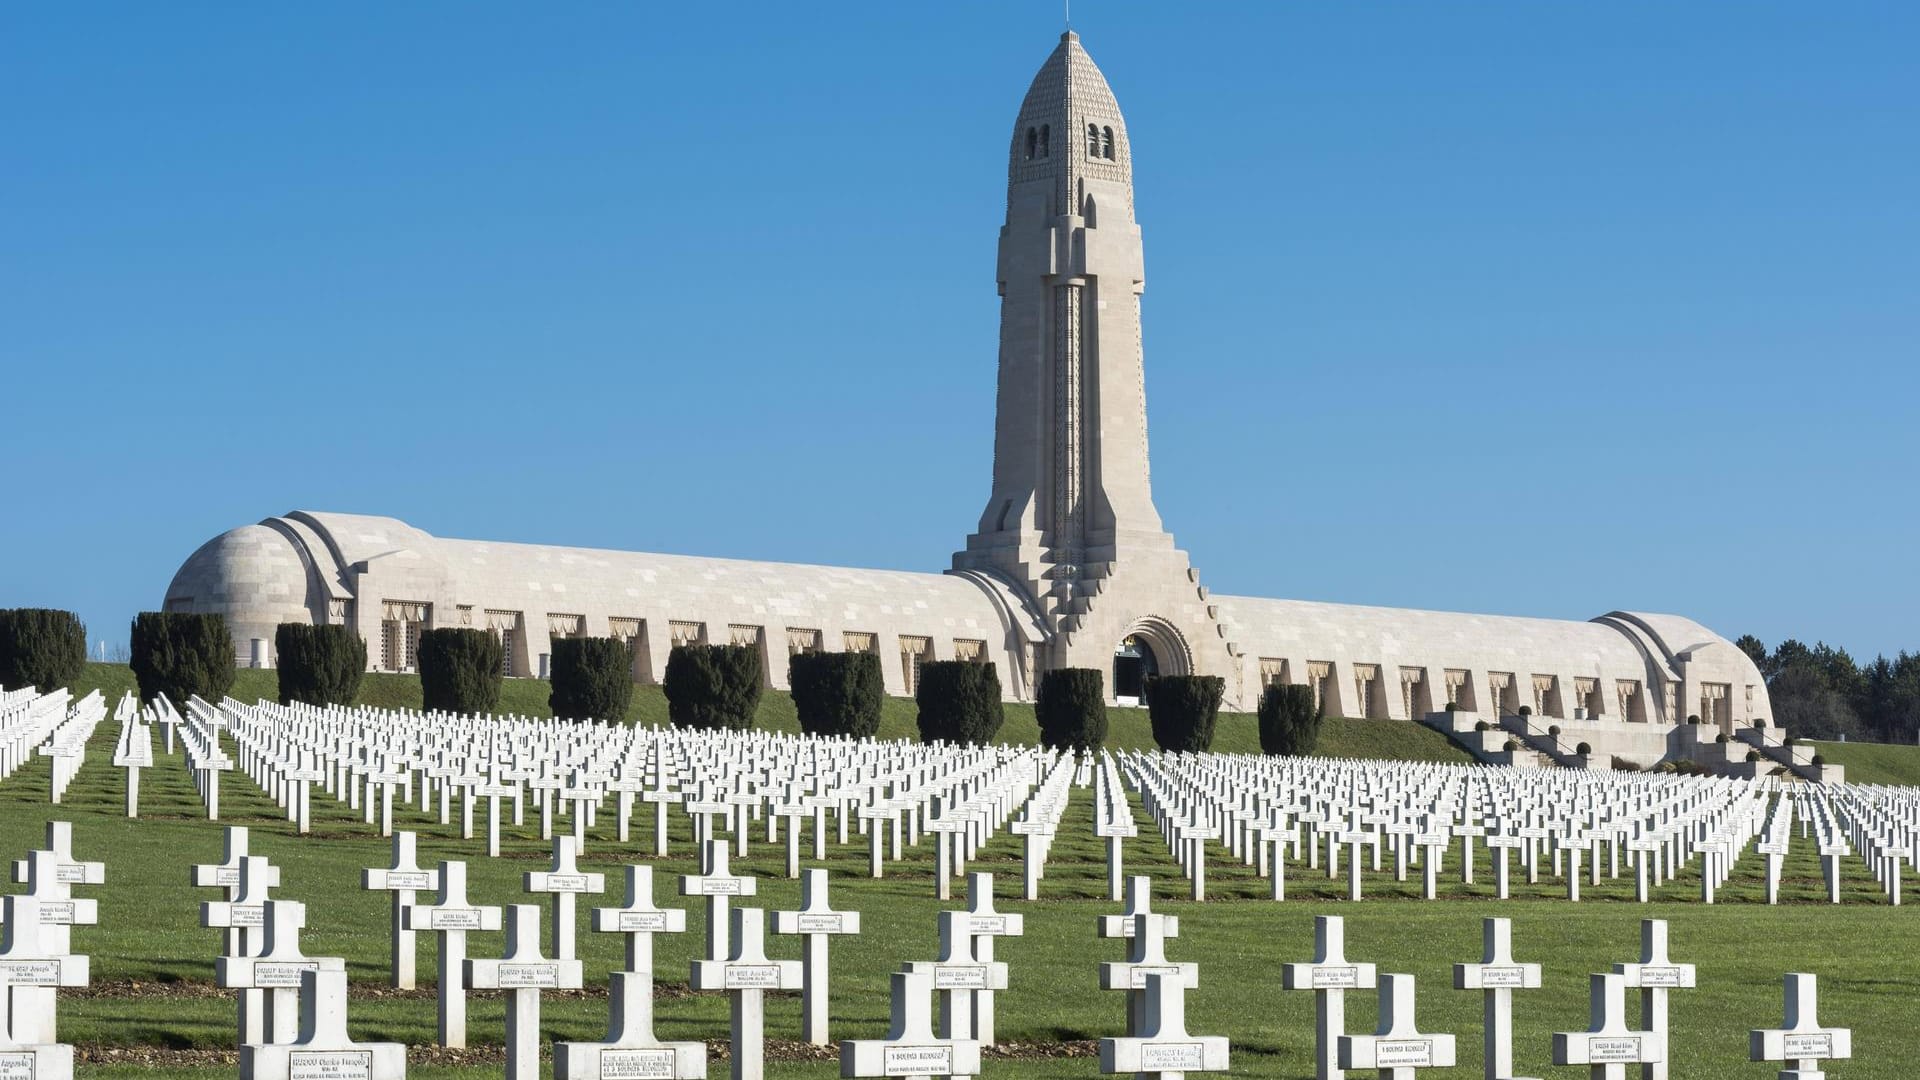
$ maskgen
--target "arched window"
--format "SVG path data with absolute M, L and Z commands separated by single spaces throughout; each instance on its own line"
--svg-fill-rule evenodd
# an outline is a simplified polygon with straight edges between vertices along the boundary
M 1043 124 L 1039 131 L 1039 156 L 1046 159 L 1050 154 L 1050 125 Z
M 1029 161 L 1035 159 L 1038 142 L 1038 133 L 1033 127 L 1026 130 L 1026 144 L 1025 159 Z
M 1112 127 L 1104 127 L 1103 131 L 1102 148 L 1102 156 L 1106 159 L 1111 160 L 1115 158 L 1114 138 Z
M 1098 126 L 1094 124 L 1088 124 L 1086 129 L 1087 141 L 1087 156 L 1098 156 L 1100 136 Z

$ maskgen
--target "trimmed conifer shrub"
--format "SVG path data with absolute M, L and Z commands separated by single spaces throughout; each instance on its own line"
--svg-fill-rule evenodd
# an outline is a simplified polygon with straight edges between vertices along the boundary
M 425 710 L 465 714 L 491 713 L 497 709 L 502 681 L 503 646 L 500 638 L 485 630 L 469 627 L 427 629 L 421 634 L 417 658 Z
M 366 643 L 345 625 L 315 625 L 299 623 L 282 623 L 275 628 L 275 651 L 277 655 L 279 702 L 284 705 L 297 702 L 322 706 L 330 704 L 349 705 L 354 702 L 367 666 Z
M 1216 676 L 1156 676 L 1146 681 L 1145 688 L 1151 729 L 1156 742 L 1162 750 L 1174 752 L 1204 752 L 1210 750 L 1224 689 L 1224 680 Z
M 87 656 L 85 626 L 73 612 L 53 609 L 20 608 L 0 611 L 0 688 L 15 689 L 32 686 L 43 694 L 62 687 L 70 687 L 84 669 Z
M 983 744 L 991 741 L 1002 725 L 1004 716 L 1000 685 L 995 664 L 956 660 L 923 662 L 915 697 L 918 710 L 918 726 L 923 743 L 942 741 L 951 744 Z
M 802 731 L 812 735 L 869 738 L 878 733 L 884 694 L 884 680 L 879 654 L 868 652 L 804 652 L 795 654 L 789 659 L 788 681 Z
M 1268 686 L 1263 692 L 1258 705 L 1259 736 L 1263 753 L 1273 755 L 1311 755 L 1316 743 L 1322 717 L 1315 705 L 1312 689 L 1308 686 L 1275 683 Z
M 132 623 L 130 638 L 130 663 L 143 701 L 151 701 L 162 694 L 183 713 L 190 698 L 196 696 L 213 704 L 226 696 L 235 678 L 235 656 L 232 640 L 223 618 L 220 614 L 169 612 L 140 612 Z
M 663 681 L 670 721 L 679 728 L 751 730 L 763 687 L 764 676 L 757 646 L 717 644 L 688 644 L 672 648 Z
M 1099 669 L 1063 668 L 1046 672 L 1041 679 L 1035 705 L 1035 712 L 1042 744 L 1047 747 L 1089 752 L 1101 749 L 1109 727 L 1104 691 L 1103 673 Z
M 626 642 L 610 637 L 578 637 L 552 640 L 549 705 L 555 717 L 580 721 L 599 720 L 615 723 L 624 722 L 632 694 L 632 652 Z

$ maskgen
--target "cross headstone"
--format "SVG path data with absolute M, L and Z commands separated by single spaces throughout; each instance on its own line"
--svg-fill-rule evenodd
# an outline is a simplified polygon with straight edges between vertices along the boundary
M 506 951 L 501 959 L 473 959 L 466 962 L 467 984 L 476 989 L 508 990 L 506 1012 L 506 1074 L 509 1080 L 539 1080 L 540 1018 L 540 991 L 550 989 L 580 989 L 583 984 L 582 964 L 579 960 L 548 959 L 540 954 L 539 938 L 540 908 L 536 905 L 514 905 L 508 910 Z
M 860 916 L 858 912 L 833 910 L 828 899 L 828 871 L 820 868 L 807 869 L 802 880 L 802 903 L 799 911 L 775 911 L 775 934 L 800 935 L 803 940 L 802 978 L 802 1039 L 817 1046 L 829 1044 L 829 943 L 832 936 L 860 933 Z
M 891 1023 L 886 1038 L 877 1040 L 847 1040 L 840 1043 L 841 1076 L 846 1077 L 970 1077 L 980 1075 L 980 1044 L 973 1040 L 940 1038 L 932 1032 L 933 977 L 929 973 L 903 972 L 891 974 Z
M 266 1043 L 291 1043 L 297 1038 L 300 1013 L 299 997 L 303 972 L 310 971 L 345 971 L 345 964 L 342 958 L 308 958 L 299 949 L 299 930 L 305 926 L 305 905 L 295 901 L 271 900 L 265 904 L 265 946 L 257 956 L 219 957 L 216 963 L 216 986 L 232 989 L 253 989 L 264 994 L 262 1033 Z
M 1805 973 L 1785 974 L 1785 1022 L 1781 1029 L 1758 1029 L 1750 1032 L 1750 1057 L 1752 1061 L 1780 1062 L 1789 1065 L 1778 1073 L 1778 1080 L 1821 1080 L 1826 1075 L 1819 1066 L 1819 1061 L 1851 1058 L 1851 1029 L 1822 1026 L 1817 1017 L 1817 976 Z
M 403 923 L 410 932 L 430 931 L 438 934 L 438 1044 L 458 1049 L 466 1045 L 466 934 L 477 931 L 499 931 L 503 921 L 500 907 L 471 905 L 466 898 L 466 863 L 458 861 L 442 861 L 438 868 L 439 895 L 434 903 L 407 907 L 403 912 Z
M 576 866 L 576 839 L 570 835 L 553 836 L 553 858 L 548 870 L 526 872 L 524 876 L 526 892 L 551 895 L 553 922 L 550 947 L 556 960 L 573 960 L 576 956 L 576 896 L 585 893 L 605 893 L 605 878 L 603 874 L 582 872 Z
M 1672 963 L 1668 957 L 1668 927 L 1665 919 L 1642 920 L 1642 943 L 1639 963 L 1614 965 L 1616 974 L 1622 976 L 1624 987 L 1641 989 L 1642 1022 L 1646 1029 L 1658 1036 L 1664 1045 L 1668 1031 L 1668 993 L 1673 989 L 1695 988 L 1696 984 L 1696 965 Z M 1644 1062 L 1642 1072 L 1643 1080 L 1667 1080 L 1668 1066 L 1664 1053 L 1660 1058 Z
M 764 997 L 767 990 L 801 989 L 801 964 L 796 961 L 775 961 L 767 958 L 764 949 L 764 911 L 756 908 L 741 908 L 731 911 L 731 952 L 726 960 L 699 960 L 692 963 L 690 984 L 695 991 L 722 991 L 731 994 L 731 1080 L 764 1080 Z
M 990 964 L 994 962 L 995 939 L 999 937 L 1018 937 L 1024 935 L 1024 915 L 999 913 L 993 901 L 993 877 L 992 873 L 976 872 L 968 875 L 968 903 L 967 918 L 968 932 L 973 939 L 971 952 L 978 961 Z M 972 1036 L 984 1045 L 995 1045 L 995 990 L 989 987 L 974 993 Z
M 1585 1032 L 1556 1032 L 1552 1038 L 1553 1063 L 1557 1065 L 1588 1065 L 1590 1080 L 1624 1080 L 1628 1064 L 1664 1062 L 1666 1049 L 1663 1034 L 1647 1030 L 1631 1030 L 1625 1020 L 1625 981 L 1619 974 L 1597 974 L 1590 975 L 1590 1027 Z
M 1101 963 L 1099 970 L 1100 987 L 1104 990 L 1124 990 L 1127 995 L 1127 1035 L 1139 1035 L 1144 1029 L 1146 981 L 1153 976 L 1165 976 L 1177 979 L 1185 989 L 1196 989 L 1198 984 L 1198 965 L 1194 963 L 1170 963 L 1164 955 L 1165 917 L 1143 912 L 1135 917 L 1135 931 L 1129 938 L 1128 960 L 1118 963 Z
M 347 1034 L 347 979 L 345 971 L 314 970 L 301 972 L 299 1030 L 296 1040 L 287 1044 L 251 1044 L 240 1047 L 240 1080 L 404 1080 L 406 1069 L 405 1045 L 397 1043 L 356 1043 Z
M 1415 977 L 1410 974 L 1387 974 L 1380 977 L 1377 1029 L 1373 1035 L 1342 1036 L 1339 1040 L 1340 1065 L 1344 1069 L 1376 1069 L 1378 1080 L 1415 1080 L 1417 1071 L 1424 1068 L 1452 1068 L 1456 1062 L 1455 1036 L 1448 1034 L 1430 1034 L 1419 1032 L 1415 1020 Z
M 1344 1075 L 1338 1063 L 1338 1040 L 1344 1033 L 1344 994 L 1346 990 L 1376 988 L 1377 970 L 1374 964 L 1350 963 L 1344 957 L 1344 924 L 1341 916 L 1317 916 L 1315 920 L 1315 956 L 1311 962 L 1283 964 L 1283 987 L 1289 990 L 1314 991 L 1316 999 L 1316 1080 L 1340 1080 Z
M 392 837 L 392 864 L 384 868 L 368 868 L 363 871 L 363 887 L 370 890 L 384 890 L 390 893 L 391 977 L 394 988 L 411 989 L 416 986 L 416 959 L 414 931 L 406 928 L 403 911 L 414 904 L 418 891 L 438 889 L 439 884 L 435 871 L 421 869 L 416 863 L 416 837 L 412 831 L 398 831 Z
M 222 860 L 218 863 L 193 865 L 190 870 L 190 884 L 195 887 L 224 889 L 226 900 L 231 901 L 239 896 L 242 863 L 249 855 L 249 833 L 246 827 L 228 826 L 224 828 Z M 228 928 L 226 936 L 226 955 L 240 955 L 242 931 L 238 928 Z M 269 863 L 265 871 L 267 888 L 277 888 L 280 884 L 280 870 Z
M 1139 1035 L 1099 1040 L 1100 1067 L 1103 1074 L 1130 1073 L 1159 1080 L 1178 1080 L 1188 1072 L 1223 1072 L 1229 1068 L 1229 1047 L 1227 1037 L 1189 1035 L 1186 1030 L 1184 1011 L 1185 988 L 1176 977 L 1157 974 L 1146 977 L 1145 1026 Z
M 726 840 L 710 840 L 703 846 L 702 873 L 697 875 L 682 875 L 678 891 L 681 896 L 701 896 L 706 898 L 707 930 L 706 960 L 723 961 L 729 954 L 729 903 L 731 898 L 753 896 L 757 890 L 757 880 L 748 876 L 731 874 L 729 867 L 729 846 Z
M 271 897 L 268 882 L 278 880 L 265 856 L 247 856 L 240 861 L 238 885 L 232 900 L 202 902 L 201 925 L 228 930 L 226 957 L 251 957 L 259 955 L 264 948 L 267 904 Z M 239 988 L 237 992 L 237 1045 L 263 1042 L 266 1007 L 266 992 L 257 988 Z
M 1485 918 L 1483 922 L 1483 954 L 1481 962 L 1454 964 L 1454 985 L 1456 989 L 1481 990 L 1483 997 L 1483 1058 L 1486 1080 L 1513 1080 L 1512 1027 L 1512 994 L 1515 989 L 1537 989 L 1542 985 L 1540 964 L 1520 963 L 1512 959 L 1511 920 L 1504 918 Z
M 4 909 L 5 923 L 0 939 L 0 997 L 12 998 L 6 1022 L 10 1038 L 18 1044 L 32 1046 L 51 1045 L 56 1043 L 56 990 L 61 987 L 78 987 L 88 985 L 91 961 L 87 956 L 63 955 L 48 949 L 43 938 L 40 901 L 31 896 L 0 897 L 0 909 Z
M 650 996 L 653 978 L 653 935 L 657 933 L 683 933 L 686 927 L 686 911 L 678 908 L 658 908 L 653 901 L 653 867 L 629 864 L 625 869 L 625 899 L 623 907 L 594 909 L 591 928 L 596 932 L 621 934 L 625 940 L 625 971 L 637 976 L 636 992 L 643 989 Z
M 707 1074 L 707 1052 L 704 1042 L 660 1042 L 653 1032 L 653 1001 L 650 976 L 633 971 L 611 973 L 609 1030 L 604 1042 L 555 1042 L 553 1050 L 553 1073 L 556 1080 L 704 1080 Z

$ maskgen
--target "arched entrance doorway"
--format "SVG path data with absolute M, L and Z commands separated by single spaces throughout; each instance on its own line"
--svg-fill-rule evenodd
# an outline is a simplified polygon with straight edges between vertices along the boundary
M 1138 706 L 1143 699 L 1145 678 L 1159 674 L 1158 658 L 1149 643 L 1142 635 L 1131 634 L 1122 641 L 1116 649 L 1113 661 L 1112 684 L 1117 705 Z
M 1172 625 L 1157 617 L 1146 617 L 1134 623 L 1115 648 L 1111 684 L 1115 702 L 1120 705 L 1138 705 L 1144 702 L 1144 685 L 1148 678 L 1157 675 L 1184 675 L 1192 672 L 1192 659 L 1183 636 Z

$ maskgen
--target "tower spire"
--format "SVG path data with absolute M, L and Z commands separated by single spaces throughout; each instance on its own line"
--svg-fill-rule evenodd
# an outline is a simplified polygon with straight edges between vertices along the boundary
M 954 560 L 955 571 L 988 573 L 1017 588 L 1056 635 L 1043 666 L 1107 666 L 1123 639 L 1145 639 L 1166 674 L 1226 670 L 1226 654 L 1201 661 L 1201 647 L 1220 651 L 1225 644 L 1186 559 L 1165 530 L 1152 498 L 1148 461 L 1140 319 L 1144 273 L 1140 227 L 1135 223 L 1129 131 L 1109 83 L 1070 28 L 1033 79 L 1020 108 L 1010 146 L 1006 221 L 1000 234 L 997 278 L 1002 299 L 993 488 L 976 530 Z M 1151 613 L 1160 632 L 1142 638 L 1134 625 Z M 1213 641 L 1192 647 L 1177 643 L 1201 631 Z

